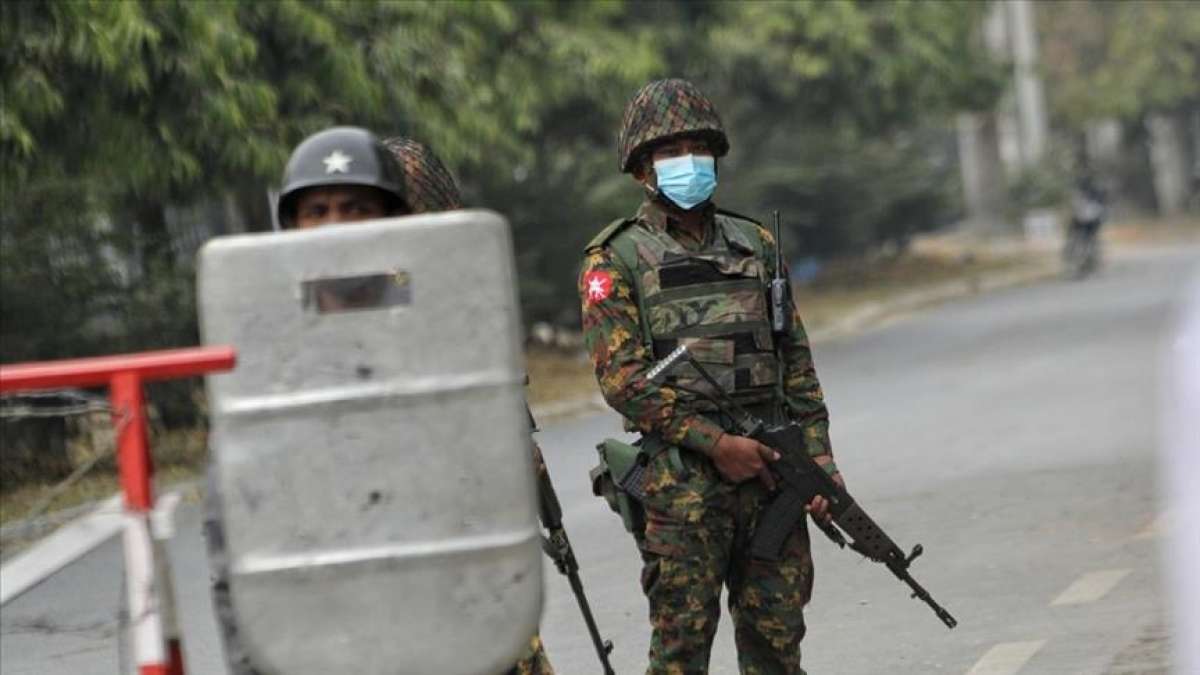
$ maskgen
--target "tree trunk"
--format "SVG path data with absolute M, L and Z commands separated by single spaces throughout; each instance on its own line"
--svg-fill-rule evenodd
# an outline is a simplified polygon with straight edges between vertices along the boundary
M 996 115 L 990 112 L 961 114 L 958 119 L 958 138 L 961 172 L 969 227 L 979 234 L 990 234 L 1003 230 L 1003 212 L 1006 181 L 1004 167 L 1000 156 L 999 139 Z
M 1007 9 L 1011 36 L 1011 51 L 1014 64 L 1014 95 L 1019 134 L 1019 153 L 1021 166 L 1027 168 L 1037 166 L 1042 160 L 1047 142 L 1048 128 L 1042 79 L 1038 71 L 1037 38 L 1034 26 L 1034 4 L 1029 0 L 1011 0 L 1003 5 Z
M 1159 215 L 1166 217 L 1173 217 L 1182 214 L 1186 205 L 1188 193 L 1188 170 L 1186 154 L 1184 125 L 1179 115 L 1169 114 L 1157 114 L 1149 117 L 1146 122 L 1150 135 L 1150 153 L 1153 172 L 1153 180 Z

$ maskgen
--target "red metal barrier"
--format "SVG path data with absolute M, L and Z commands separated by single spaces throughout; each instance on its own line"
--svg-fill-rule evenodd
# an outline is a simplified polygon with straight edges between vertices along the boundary
M 142 387 L 144 382 L 180 378 L 230 370 L 236 363 L 236 351 L 230 347 L 200 347 L 88 358 L 0 366 L 0 392 L 77 387 L 108 386 L 118 450 L 118 465 L 128 519 L 124 537 L 129 599 L 135 651 L 140 675 L 182 675 L 184 671 L 169 575 L 161 555 L 162 541 L 155 542 L 149 519 L 154 503 L 152 483 L 153 464 L 147 437 Z
M 236 353 L 232 347 L 219 346 L 176 349 L 86 358 L 14 364 L 0 367 L 0 392 L 68 387 L 87 387 L 108 385 L 114 375 L 121 373 L 135 374 L 141 381 L 150 381 L 180 378 L 230 370 L 235 365 Z
M 0 367 L 0 393 L 13 391 L 73 387 L 109 386 L 117 438 L 119 470 L 127 508 L 143 511 L 150 509 L 153 501 L 151 482 L 152 462 L 148 447 L 142 392 L 143 382 L 180 378 L 230 370 L 236 363 L 236 351 L 230 347 L 199 347 L 56 361 L 26 363 Z

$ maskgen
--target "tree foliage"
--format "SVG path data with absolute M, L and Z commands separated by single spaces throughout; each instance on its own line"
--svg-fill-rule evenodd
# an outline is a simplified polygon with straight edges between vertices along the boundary
M 1051 104 L 1058 121 L 1068 129 L 1079 130 L 1089 121 L 1104 118 L 1136 119 L 1151 113 L 1172 112 L 1200 104 L 1200 5 L 1188 2 L 1103 2 L 1095 0 L 1074 0 L 1041 5 L 1040 24 Z
M 1004 84 L 997 68 L 974 43 L 981 3 L 864 2 L 366 2 L 300 1 L 194 3 L 181 0 L 131 0 L 124 2 L 12 2 L 0 4 L 0 156 L 4 203 L 0 279 L 0 360 L 42 358 L 190 343 L 195 339 L 190 260 L 172 225 L 172 208 L 223 198 L 256 228 L 266 227 L 264 191 L 274 184 L 290 149 L 304 136 L 330 124 L 354 124 L 427 141 L 456 173 L 470 202 L 503 212 L 514 225 L 524 306 L 529 318 L 574 321 L 574 275 L 582 244 L 608 220 L 632 212 L 641 191 L 615 169 L 615 135 L 623 105 L 639 86 L 654 77 L 691 76 L 714 98 L 727 123 L 734 150 L 722 165 L 721 204 L 759 216 L 779 207 L 792 223 L 809 225 L 793 253 L 831 254 L 939 224 L 954 215 L 956 186 L 946 121 L 955 110 L 988 106 Z
M 957 162 L 948 121 L 952 112 L 990 106 L 1002 92 L 1005 82 L 1002 66 L 975 47 L 977 28 L 987 7 L 984 3 L 856 2 L 840 0 L 826 3 L 722 3 L 710 34 L 715 53 L 728 56 L 714 61 L 718 81 L 738 149 L 728 168 L 738 177 L 731 196 L 763 218 L 767 208 L 781 208 L 788 219 L 803 228 L 790 238 L 792 253 L 822 255 L 857 250 L 888 239 L 904 241 L 914 233 L 950 222 L 959 211 Z

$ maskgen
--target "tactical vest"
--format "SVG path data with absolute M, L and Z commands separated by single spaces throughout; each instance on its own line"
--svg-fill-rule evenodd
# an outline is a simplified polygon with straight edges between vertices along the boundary
M 768 271 L 763 240 L 753 223 L 719 213 L 715 216 L 716 230 L 710 244 L 700 251 L 688 251 L 664 231 L 638 226 L 631 220 L 613 222 L 588 247 L 605 247 L 612 251 L 621 270 L 634 284 L 643 342 L 656 359 L 662 359 L 681 343 L 686 344 L 694 357 L 743 406 L 766 402 L 775 397 L 778 373 L 767 300 Z M 665 382 L 679 392 L 677 406 L 685 411 L 706 412 L 717 408 L 696 391 L 712 396 L 712 387 L 688 364 L 677 366 Z

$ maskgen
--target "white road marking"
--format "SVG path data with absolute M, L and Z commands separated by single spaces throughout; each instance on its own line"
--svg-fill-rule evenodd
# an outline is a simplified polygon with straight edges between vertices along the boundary
M 1100 599 L 1110 591 L 1125 577 L 1132 571 L 1128 569 L 1116 569 L 1091 572 L 1084 575 L 1078 579 L 1055 599 L 1051 604 L 1052 606 L 1071 605 L 1090 603 Z
M 1031 657 L 1043 647 L 1046 640 L 1001 643 L 994 646 L 968 671 L 966 675 L 1011 675 L 1017 673 Z

